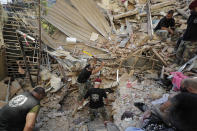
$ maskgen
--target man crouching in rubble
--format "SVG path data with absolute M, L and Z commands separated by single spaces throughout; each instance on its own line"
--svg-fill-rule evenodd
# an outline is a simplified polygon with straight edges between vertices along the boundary
M 102 116 L 105 122 L 106 121 L 108 120 L 108 116 L 105 109 L 104 104 L 103 98 L 105 98 L 106 104 L 108 104 L 107 94 L 106 94 L 105 90 L 99 88 L 101 83 L 101 79 L 97 78 L 95 81 L 95 83 L 94 88 L 89 89 L 86 94 L 84 98 L 85 99 L 90 98 L 89 109 L 90 115 L 90 119 L 92 122 L 95 118 L 98 112 L 99 113 L 102 115 Z
M 174 33 L 175 25 L 175 21 L 173 17 L 174 11 L 172 10 L 170 10 L 165 17 L 164 17 L 160 20 L 158 24 L 155 28 L 154 30 L 159 37 L 161 37 L 162 41 L 166 41 L 168 39 L 168 35 L 170 34 L 173 35 Z
M 184 37 L 181 37 L 177 43 L 177 47 L 176 48 L 178 47 L 176 54 L 177 62 L 178 64 L 182 64 L 184 63 L 196 55 L 197 51 L 197 0 L 195 0 L 190 4 L 189 9 L 191 10 L 191 14 L 187 22 L 187 28 L 183 36 Z
M 181 93 L 178 94 L 171 98 L 166 102 L 163 104 L 158 108 L 156 107 L 152 108 L 151 113 L 148 109 L 145 113 L 146 118 L 144 118 L 144 120 L 149 119 L 150 123 L 147 125 L 145 126 L 150 128 L 150 125 L 154 125 L 156 120 L 156 117 L 162 120 L 156 123 L 161 123 L 161 121 L 167 125 L 165 128 L 166 129 L 170 129 L 173 131 L 197 131 L 197 123 L 196 125 L 197 119 L 197 94 L 197 79 L 187 78 L 188 79 L 184 79 L 181 85 Z M 154 118 L 154 120 L 150 120 L 150 118 Z
M 103 68 L 104 64 L 104 62 L 102 62 L 100 67 L 96 68 L 95 67 L 97 63 L 97 59 L 95 58 L 91 60 L 90 63 L 91 64 L 89 64 L 83 69 L 82 70 L 78 77 L 77 82 L 79 90 L 79 93 L 78 100 L 81 101 L 85 95 L 88 89 L 88 87 L 91 87 L 91 85 L 89 81 L 87 80 L 89 79 L 91 75 L 93 75 L 97 73 Z
M 0 131 L 33 131 L 36 120 L 36 118 L 40 108 L 40 100 L 44 98 L 45 94 L 45 90 L 41 87 L 37 87 L 30 93 L 31 92 L 26 92 L 11 99 L 8 104 L 3 107 L 0 111 Z

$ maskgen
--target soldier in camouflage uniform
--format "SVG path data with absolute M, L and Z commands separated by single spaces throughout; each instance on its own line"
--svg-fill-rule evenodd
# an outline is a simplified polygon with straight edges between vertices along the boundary
M 189 7 L 191 11 L 191 14 L 187 22 L 187 28 L 182 38 L 181 39 L 180 46 L 179 44 L 178 49 L 176 53 L 177 61 L 178 64 L 182 64 L 184 63 L 196 55 L 197 51 L 197 0 L 196 0 L 192 2 Z
M 102 82 L 101 79 L 97 78 L 95 81 L 94 86 L 94 88 L 89 89 L 86 94 L 85 93 L 84 99 L 82 102 L 82 104 L 84 100 L 87 99 L 89 98 L 90 99 L 89 106 L 90 120 L 92 121 L 96 118 L 97 114 L 99 114 L 100 113 L 104 120 L 105 121 L 109 120 L 108 119 L 108 115 L 105 108 L 104 103 L 104 98 L 107 105 L 108 103 L 107 95 L 105 91 L 105 90 L 100 88 L 101 82 Z
M 83 69 L 82 70 L 79 75 L 77 79 L 77 86 L 78 84 L 79 92 L 78 101 L 81 101 L 85 95 L 88 89 L 91 88 L 91 83 L 89 79 L 91 75 L 95 75 L 97 73 L 103 68 L 104 64 L 104 62 L 102 62 L 100 66 L 96 68 L 95 67 L 97 63 L 97 59 L 93 59 L 89 62 L 91 63 L 89 64 Z
M 186 62 L 190 59 L 196 55 L 197 51 L 197 42 L 186 41 L 182 41 L 180 44 L 178 49 L 176 55 L 178 62 L 178 63 L 182 64 Z

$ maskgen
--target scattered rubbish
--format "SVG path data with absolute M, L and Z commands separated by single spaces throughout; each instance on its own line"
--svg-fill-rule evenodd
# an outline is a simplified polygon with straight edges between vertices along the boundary
M 150 102 L 154 105 L 161 104 L 166 102 L 168 100 L 169 96 L 169 94 L 164 94 L 163 97 L 157 100 Z
M 77 41 L 77 39 L 76 38 L 68 37 L 67 36 L 66 41 L 69 42 L 76 43 Z

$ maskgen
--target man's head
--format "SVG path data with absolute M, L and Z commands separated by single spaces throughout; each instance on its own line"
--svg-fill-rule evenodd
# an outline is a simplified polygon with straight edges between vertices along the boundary
M 102 81 L 100 78 L 96 78 L 98 79 L 95 79 L 94 83 L 95 82 L 94 88 L 99 88 Z
M 92 71 L 93 69 L 93 68 L 90 64 L 86 66 L 86 68 L 88 71 Z
M 189 5 L 189 9 L 193 11 L 197 12 L 197 0 L 195 0 Z
M 41 87 L 36 87 L 32 92 L 33 96 L 40 100 L 44 98 L 46 96 L 45 89 Z
M 174 12 L 175 11 L 172 10 L 168 11 L 168 12 L 166 16 L 167 19 L 171 19 L 173 16 Z
M 183 90 L 184 91 L 188 91 L 188 92 L 197 94 L 197 78 L 186 78 L 188 79 L 184 79 L 181 83 L 181 87 Z
M 91 58 L 93 59 L 90 59 L 89 63 L 92 65 L 96 65 L 97 63 L 97 59 L 95 58 Z

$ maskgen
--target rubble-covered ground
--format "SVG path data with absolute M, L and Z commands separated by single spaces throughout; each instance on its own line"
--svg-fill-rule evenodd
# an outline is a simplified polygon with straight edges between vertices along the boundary
M 165 93 L 171 93 L 172 86 L 164 81 L 170 73 L 178 70 L 181 67 L 175 63 L 175 57 L 174 48 L 176 44 L 176 41 L 186 28 L 186 17 L 177 10 L 176 9 L 175 16 L 177 31 L 175 40 L 169 39 L 165 42 L 161 41 L 155 34 L 152 39 L 148 36 L 147 19 L 146 11 L 144 8 L 146 4 L 147 0 L 95 0 L 99 8 L 108 19 L 109 22 L 108 10 L 114 18 L 112 24 L 114 24 L 113 30 L 115 33 L 111 35 L 109 40 L 98 39 L 89 45 L 85 42 L 69 43 L 65 40 L 68 36 L 58 29 L 55 30 L 55 33 L 43 39 L 43 44 L 50 45 L 49 40 L 53 45 L 57 44 L 59 46 L 54 50 L 48 50 L 48 48 L 44 50 L 45 56 L 43 59 L 44 63 L 41 69 L 39 85 L 42 85 L 47 91 L 47 96 L 41 103 L 42 107 L 39 114 L 36 126 L 40 127 L 40 131 L 103 131 L 107 130 L 104 126 L 101 118 L 96 119 L 93 123 L 89 121 L 88 106 L 86 105 L 79 110 L 75 112 L 77 105 L 78 88 L 76 82 L 77 76 L 82 68 L 86 65 L 88 60 L 91 58 L 82 52 L 84 49 L 93 54 L 106 63 L 100 74 L 95 75 L 91 77 L 91 81 L 99 75 L 103 81 L 101 88 L 110 88 L 114 92 L 107 95 L 111 103 L 106 107 L 112 121 L 123 131 L 130 126 L 138 127 L 139 122 L 142 117 L 142 112 L 137 109 L 134 105 L 134 102 L 142 102 L 151 106 L 151 102 L 162 97 Z M 177 8 L 188 13 L 188 4 L 186 0 L 169 1 L 163 0 L 152 0 L 151 4 L 153 5 L 155 9 L 152 12 L 152 22 L 154 27 L 162 16 L 164 16 L 168 10 Z M 7 78 L 0 82 L 1 87 L 0 98 L 0 106 L 5 104 L 5 99 L 7 92 L 8 85 L 10 85 L 10 98 L 17 94 L 31 89 L 28 80 L 28 76 L 24 79 L 18 79 L 10 80 Z M 125 111 L 129 111 L 133 113 L 133 118 L 121 120 L 121 116 Z M 137 9 L 138 11 L 133 15 L 119 18 L 119 15 Z M 196 76 L 196 74 L 190 71 L 184 71 L 184 75 L 191 76 Z M 159 9 L 154 6 L 165 2 L 170 3 L 166 6 L 159 6 Z M 117 84 L 117 74 L 119 78 L 119 84 Z M 21 20 L 26 18 L 21 15 Z M 196 69 L 196 65 L 192 68 Z M 36 77 L 32 79 L 36 81 Z M 96 64 L 99 66 L 100 62 Z

